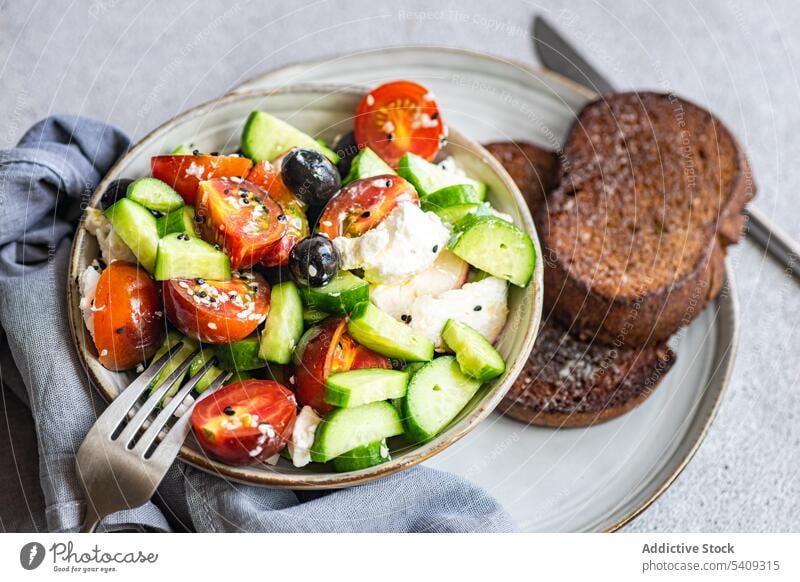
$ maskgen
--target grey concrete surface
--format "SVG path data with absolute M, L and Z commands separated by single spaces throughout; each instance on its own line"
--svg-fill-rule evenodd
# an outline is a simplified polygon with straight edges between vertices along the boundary
M 0 1 L 0 148 L 10 147 L 31 123 L 47 114 L 65 112 L 108 119 L 136 137 L 187 107 L 210 99 L 252 76 L 288 62 L 373 47 L 413 44 L 435 44 L 468 48 L 535 63 L 527 33 L 532 16 L 541 11 L 561 26 L 620 87 L 667 88 L 709 107 L 728 123 L 749 151 L 759 189 L 757 205 L 789 232 L 800 239 L 800 166 L 794 157 L 800 153 L 800 84 L 796 68 L 800 55 L 800 13 L 795 2 L 619 1 L 512 0 L 503 2 L 391 2 L 371 0 L 299 2 L 274 1 L 132 2 L 97 0 L 74 2 Z M 800 392 L 797 388 L 800 374 L 800 286 L 752 245 L 745 243 L 732 251 L 729 264 L 736 275 L 742 314 L 742 334 L 735 374 L 718 416 L 701 450 L 674 485 L 625 531 L 800 531 Z M 8 430 L 0 430 L 0 469 L 6 471 L 28 461 L 30 465 L 0 476 L 0 513 L 3 529 L 37 528 L 34 449 L 22 438 L 30 423 L 22 407 L 8 402 L 0 404 Z M 10 508 L 28 512 L 14 521 Z

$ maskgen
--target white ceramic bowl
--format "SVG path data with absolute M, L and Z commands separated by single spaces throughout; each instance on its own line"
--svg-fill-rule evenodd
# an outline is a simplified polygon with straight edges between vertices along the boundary
M 191 436 L 179 453 L 182 460 L 201 469 L 239 481 L 258 485 L 299 489 L 323 489 L 349 486 L 394 473 L 416 464 L 443 450 L 470 431 L 494 409 L 519 374 L 533 345 L 541 318 L 543 269 L 539 241 L 528 209 L 517 187 L 499 163 L 478 144 L 461 135 L 451 127 L 445 154 L 452 156 L 467 173 L 487 183 L 490 189 L 490 201 L 499 210 L 510 215 L 533 238 L 537 259 L 533 279 L 527 288 L 509 287 L 509 320 L 497 347 L 508 363 L 506 372 L 499 378 L 483 386 L 472 400 L 443 432 L 427 443 L 394 449 L 392 460 L 379 466 L 348 473 L 336 473 L 324 466 L 294 467 L 284 459 L 274 466 L 259 464 L 243 467 L 233 467 L 209 459 Z M 329 140 L 351 130 L 354 112 L 364 93 L 340 86 L 300 85 L 272 91 L 230 95 L 194 108 L 165 123 L 136 144 L 111 170 L 98 187 L 89 204 L 97 207 L 108 185 L 117 178 L 136 178 L 149 174 L 151 156 L 168 152 L 178 144 L 191 143 L 202 151 L 231 152 L 237 150 L 244 121 L 252 110 L 263 110 L 272 113 L 311 135 Z M 90 379 L 105 398 L 111 400 L 135 378 L 133 372 L 115 373 L 102 366 L 81 318 L 76 277 L 100 254 L 95 239 L 80 228 L 74 240 L 69 272 L 68 297 L 70 323 L 77 351 Z

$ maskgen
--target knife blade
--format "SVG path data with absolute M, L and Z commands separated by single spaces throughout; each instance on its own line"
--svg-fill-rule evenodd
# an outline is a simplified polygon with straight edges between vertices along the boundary
M 533 37 L 534 49 L 541 62 L 546 68 L 567 78 L 601 95 L 614 92 L 614 86 L 594 67 L 552 26 L 543 17 L 536 15 L 533 25 Z M 747 239 L 762 247 L 780 264 L 784 267 L 785 272 L 792 275 L 800 282 L 800 245 L 784 232 L 765 215 L 756 208 L 744 208 L 744 213 L 747 218 L 745 234 Z

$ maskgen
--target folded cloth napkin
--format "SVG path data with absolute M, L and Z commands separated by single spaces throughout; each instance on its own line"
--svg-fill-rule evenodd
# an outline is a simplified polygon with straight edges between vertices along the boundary
M 15 149 L 0 152 L 0 321 L 16 370 L 2 369 L 3 383 L 29 403 L 35 423 L 40 455 L 40 478 L 46 504 L 47 523 L 50 531 L 73 531 L 79 528 L 85 509 L 83 493 L 74 470 L 74 454 L 88 430 L 104 407 L 76 358 L 67 320 L 66 287 L 71 236 L 84 206 L 104 174 L 129 145 L 129 139 L 115 127 L 80 117 L 58 116 L 43 120 L 28 131 Z M 100 527 L 106 531 L 130 530 L 171 531 L 172 527 L 207 532 L 329 532 L 352 531 L 393 532 L 459 532 L 512 530 L 512 522 L 502 507 L 482 490 L 453 475 L 419 467 L 364 485 L 328 493 L 305 493 L 254 487 L 233 483 L 176 462 L 161 485 L 154 502 L 109 516 Z

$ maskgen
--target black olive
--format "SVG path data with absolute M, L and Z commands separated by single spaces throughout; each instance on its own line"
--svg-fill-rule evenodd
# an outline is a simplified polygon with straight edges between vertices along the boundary
M 323 235 L 314 235 L 301 240 L 291 250 L 289 258 L 289 267 L 292 274 L 297 283 L 303 286 L 319 287 L 325 285 L 336 275 L 338 267 L 338 255 L 331 241 Z
M 355 139 L 354 134 L 352 131 L 340 137 L 333 147 L 334 150 L 340 158 L 340 160 L 337 165 L 340 176 L 347 176 L 349 172 L 353 160 L 359 151 L 359 147 Z
M 284 159 L 281 165 L 281 173 L 284 184 L 303 201 L 310 205 L 325 205 L 341 186 L 341 181 L 339 173 L 333 163 L 320 153 L 312 150 L 296 149 L 289 153 Z
M 100 200 L 100 206 L 104 209 L 109 207 L 119 200 L 126 196 L 128 186 L 134 181 L 130 179 L 118 179 L 111 182 L 105 190 Z

